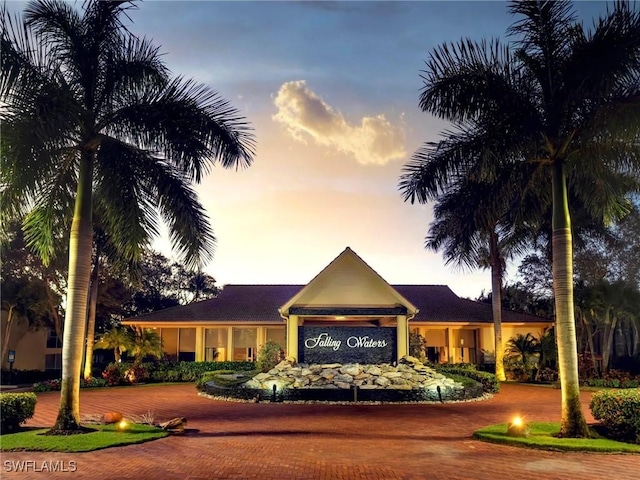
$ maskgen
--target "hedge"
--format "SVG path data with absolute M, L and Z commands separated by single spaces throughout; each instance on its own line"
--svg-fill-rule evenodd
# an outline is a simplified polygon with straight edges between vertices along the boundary
M 493 393 L 499 392 L 500 388 L 499 382 L 494 374 L 487 372 L 475 370 L 473 366 L 466 366 L 462 367 L 458 366 L 449 366 L 445 364 L 434 364 L 430 366 L 440 373 L 445 374 L 452 374 L 470 378 L 482 384 L 483 390 L 484 392 Z
M 590 404 L 591 411 L 594 418 L 600 421 L 603 426 L 607 428 L 615 440 L 629 441 L 640 444 L 640 389 L 630 389 L 628 390 L 602 390 L 593 393 Z
M 15 431 L 19 429 L 20 424 L 33 417 L 37 400 L 35 393 L 5 393 L 0 395 L 0 430 L 3 434 Z

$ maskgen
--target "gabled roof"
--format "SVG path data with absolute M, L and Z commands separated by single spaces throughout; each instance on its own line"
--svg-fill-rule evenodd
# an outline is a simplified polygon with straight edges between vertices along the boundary
M 304 285 L 225 285 L 218 297 L 182 306 L 173 307 L 126 319 L 124 324 L 135 323 L 175 321 L 182 322 L 256 322 L 283 323 L 277 308 L 302 289 Z
M 283 320 L 278 312 L 278 308 L 301 291 L 305 285 L 226 285 L 218 297 L 182 306 L 174 307 L 131 318 L 125 320 L 124 324 L 148 324 L 168 322 L 187 323 L 209 322 L 224 323 L 259 323 L 282 324 Z M 446 323 L 492 323 L 492 305 L 460 298 L 446 285 L 395 285 L 393 289 L 418 309 L 418 313 L 411 322 Z M 503 310 L 503 323 L 550 323 L 548 319 L 532 315 Z
M 490 304 L 475 301 L 458 297 L 447 285 L 393 285 L 396 290 L 415 304 L 419 311 L 412 322 L 429 322 L 433 323 L 448 322 L 470 322 L 493 323 L 492 308 Z M 502 309 L 502 323 L 547 323 L 551 320 L 534 315 L 516 312 Z
M 319 273 L 302 289 L 279 308 L 280 312 L 284 315 L 288 315 L 290 308 L 295 305 L 307 307 L 337 305 L 370 306 L 403 306 L 411 316 L 416 313 L 416 307 L 407 299 L 386 282 L 383 278 L 349 247 L 342 252 Z M 376 291 L 375 300 L 371 299 L 371 291 Z

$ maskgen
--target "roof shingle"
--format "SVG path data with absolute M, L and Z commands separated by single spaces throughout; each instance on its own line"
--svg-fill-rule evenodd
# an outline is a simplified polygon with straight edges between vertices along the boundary
M 125 323 L 184 322 L 209 322 L 232 323 L 237 322 L 282 323 L 278 309 L 301 290 L 305 285 L 227 285 L 216 298 L 181 306 L 174 307 L 127 319 Z M 447 285 L 393 285 L 394 289 L 420 310 L 413 320 L 415 322 L 454 322 L 493 323 L 491 305 L 460 298 Z M 542 323 L 550 320 L 533 315 L 503 310 L 503 323 Z

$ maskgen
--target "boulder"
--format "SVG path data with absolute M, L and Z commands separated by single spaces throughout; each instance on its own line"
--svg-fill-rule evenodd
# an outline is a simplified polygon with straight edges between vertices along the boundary
M 106 412 L 102 415 L 101 419 L 101 423 L 106 424 L 110 424 L 117 423 L 123 420 L 123 416 L 122 413 L 118 412 Z

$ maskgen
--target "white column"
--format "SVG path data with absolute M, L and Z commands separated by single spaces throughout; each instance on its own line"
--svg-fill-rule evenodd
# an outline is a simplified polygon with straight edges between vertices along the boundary
M 454 359 L 455 351 L 453 334 L 453 330 L 450 326 L 448 329 L 447 327 L 447 345 L 448 359 L 447 363 L 455 363 L 455 357 Z
M 233 359 L 233 327 L 228 327 L 227 338 L 227 352 L 225 360 L 228 361 L 232 361 Z
M 204 356 L 205 358 L 204 351 L 205 342 L 204 335 L 204 327 L 196 327 L 195 338 L 195 361 L 200 362 L 204 361 Z
M 293 357 L 297 362 L 298 356 L 298 315 L 290 315 L 287 319 L 287 348 L 286 357 Z
M 397 323 L 397 360 L 399 360 L 403 357 L 408 354 L 409 342 L 408 322 L 406 315 L 396 315 Z

